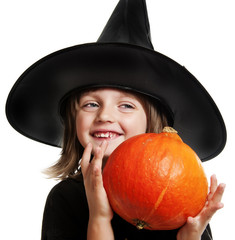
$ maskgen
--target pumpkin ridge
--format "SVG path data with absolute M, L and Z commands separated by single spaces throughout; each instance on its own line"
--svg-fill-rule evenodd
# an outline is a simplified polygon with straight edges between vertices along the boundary
M 169 178 L 167 185 L 162 191 L 159 196 L 155 204 L 154 205 L 154 210 L 156 211 L 159 206 L 161 203 L 166 192 L 169 185 L 170 180 Z
M 168 172 L 169 177 L 167 181 L 167 183 L 165 187 L 163 189 L 159 195 L 158 199 L 157 200 L 154 205 L 154 207 L 150 213 L 149 216 L 152 216 L 156 211 L 160 205 L 163 200 L 164 196 L 165 195 L 170 183 L 171 177 L 171 173 L 173 169 L 173 161 L 171 161 L 171 165 L 169 169 L 169 174 Z M 166 151 L 165 149 L 164 153 Z

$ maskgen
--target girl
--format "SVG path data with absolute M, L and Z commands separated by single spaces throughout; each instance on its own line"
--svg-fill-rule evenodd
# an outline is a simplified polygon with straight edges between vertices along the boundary
M 223 207 L 221 200 L 224 189 L 224 184 L 218 185 L 215 176 L 211 177 L 210 191 L 207 203 L 199 215 L 194 218 L 189 217 L 187 222 L 182 228 L 170 231 L 139 231 L 112 212 L 102 182 L 102 170 L 108 157 L 119 144 L 130 137 L 145 132 L 159 132 L 166 125 L 172 126 L 177 130 L 184 141 L 196 151 L 202 161 L 210 160 L 221 152 L 226 142 L 226 132 L 223 120 L 217 107 L 210 96 L 197 80 L 183 67 L 169 58 L 153 50 L 150 38 L 150 33 L 145 2 L 141 0 L 120 0 L 97 43 L 85 44 L 65 49 L 52 54 L 42 59 L 33 65 L 21 76 L 12 89 L 7 100 L 6 111 L 8 120 L 16 130 L 28 137 L 38 141 L 55 146 L 63 146 L 61 159 L 47 172 L 52 176 L 63 180 L 53 188 L 47 199 L 44 213 L 42 233 L 42 240 L 93 239 L 176 239 L 211 239 L 211 232 L 208 224 L 210 219 L 217 210 Z
M 169 231 L 149 231 L 147 230 L 139 231 L 133 226 L 129 224 L 113 213 L 108 201 L 107 196 L 102 183 L 102 169 L 106 162 L 108 157 L 119 144 L 129 138 L 135 135 L 147 132 L 159 132 L 167 123 L 166 112 L 159 106 L 157 110 L 149 99 L 133 92 L 112 88 L 95 88 L 72 96 L 67 104 L 67 110 L 65 130 L 65 135 L 66 143 L 63 148 L 63 153 L 59 162 L 49 169 L 51 176 L 66 179 L 55 186 L 48 197 L 44 215 L 42 234 L 42 239 L 92 239 L 115 239 L 135 239 L 176 239 L 174 238 L 191 240 L 206 239 L 211 239 L 210 229 L 207 225 L 210 219 L 217 210 L 223 207 L 221 200 L 224 189 L 223 183 L 217 186 L 216 177 L 212 175 L 210 191 L 207 204 L 198 216 L 194 218 L 189 218 L 186 224 L 180 229 Z M 77 169 L 78 159 L 82 157 L 81 165 L 82 175 Z M 72 156 L 75 158 L 74 164 L 71 164 Z M 84 148 L 84 152 L 78 152 Z M 72 136 L 72 141 L 68 140 Z

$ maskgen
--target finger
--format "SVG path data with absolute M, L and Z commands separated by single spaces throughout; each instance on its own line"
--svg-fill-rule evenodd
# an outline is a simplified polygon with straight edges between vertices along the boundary
M 100 147 L 97 147 L 94 152 L 94 157 L 91 162 L 91 163 L 93 170 L 94 175 L 97 176 L 101 174 L 102 158 L 102 152 Z
M 102 165 L 102 162 L 104 155 L 106 148 L 107 150 L 107 145 L 108 145 L 107 141 L 103 141 L 100 146 L 95 149 L 94 153 L 94 157 L 91 162 L 94 165 L 96 165 L 100 167 L 101 169 Z
M 217 178 L 215 174 L 214 173 L 211 177 L 210 193 L 211 191 L 213 194 L 216 190 L 218 185 L 217 180 Z
M 208 195 L 207 199 L 209 202 L 212 198 L 216 190 L 218 185 L 216 176 L 217 175 L 213 174 L 210 179 L 210 191 Z
M 102 159 L 103 154 L 101 148 L 102 147 L 97 147 L 94 152 L 94 157 L 91 162 L 90 164 L 91 182 L 92 182 L 93 190 L 98 190 L 103 187 L 102 172 Z
M 222 199 L 225 189 L 226 185 L 223 183 L 221 183 L 217 188 L 212 198 L 213 203 L 220 203 Z
M 225 184 L 221 183 L 217 188 L 212 198 L 208 203 L 207 207 L 202 212 L 201 216 L 203 221 L 207 223 L 207 222 L 211 221 L 210 220 L 216 212 L 216 211 L 224 207 L 223 203 L 221 203 L 221 201 L 225 188 Z
M 186 223 L 190 225 L 191 225 L 195 224 L 196 220 L 197 219 L 189 216 L 187 219 L 187 222 Z
M 103 158 L 105 151 L 107 147 L 107 142 L 105 141 L 103 142 L 102 142 L 100 146 L 95 149 L 94 153 L 94 157 L 91 162 L 91 167 L 92 179 L 93 185 L 95 189 L 100 189 L 98 188 L 103 187 L 102 172 L 102 166 Z
M 91 142 L 90 144 L 89 142 L 88 144 L 84 150 L 82 157 L 81 164 L 80 163 L 81 167 L 81 168 L 83 175 L 87 175 L 86 174 L 89 164 L 91 156 L 92 146 Z
M 102 158 L 103 158 L 108 145 L 108 142 L 107 141 L 103 141 L 100 146 L 102 153 Z

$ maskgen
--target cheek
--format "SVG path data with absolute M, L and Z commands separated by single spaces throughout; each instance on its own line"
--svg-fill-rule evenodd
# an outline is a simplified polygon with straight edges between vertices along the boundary
M 134 119 L 129 120 L 131 121 L 125 121 L 127 122 L 123 123 L 123 127 L 125 125 L 126 132 L 128 136 L 128 137 L 135 136 L 135 135 L 145 133 L 147 128 L 147 119 L 145 114 L 140 114 L 139 116 Z
M 147 116 L 145 112 L 144 111 L 142 115 L 141 113 L 141 115 L 138 122 L 136 123 L 139 123 L 139 127 L 141 132 L 144 133 L 146 133 L 147 127 Z

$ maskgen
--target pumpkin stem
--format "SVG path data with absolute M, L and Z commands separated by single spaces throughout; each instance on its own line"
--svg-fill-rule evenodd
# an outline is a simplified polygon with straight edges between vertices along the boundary
M 134 219 L 133 222 L 134 222 L 136 227 L 137 227 L 137 229 L 141 230 L 142 229 L 146 226 L 148 226 L 148 224 L 144 221 L 138 219 Z
M 162 132 L 174 133 L 178 133 L 174 128 L 167 126 L 163 128 Z

